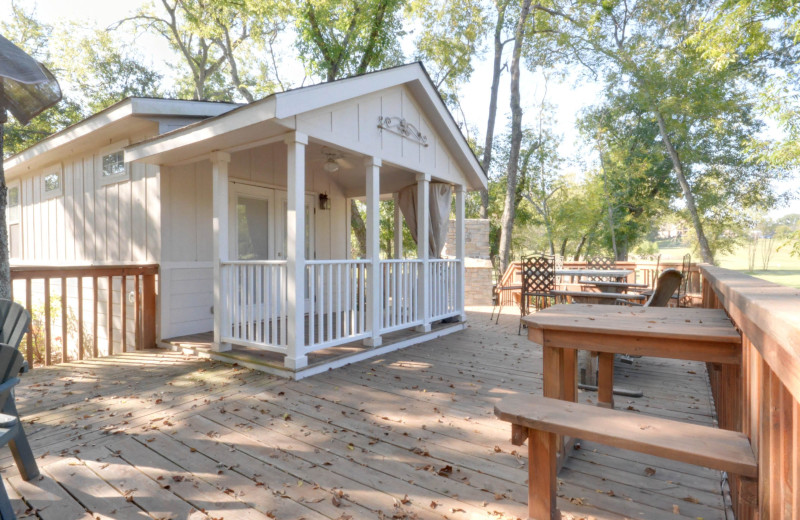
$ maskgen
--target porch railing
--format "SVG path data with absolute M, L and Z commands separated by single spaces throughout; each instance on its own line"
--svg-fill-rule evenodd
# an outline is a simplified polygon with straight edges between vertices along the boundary
M 221 263 L 221 272 L 223 313 L 221 340 L 227 343 L 233 343 L 276 352 L 286 352 L 287 338 L 286 318 L 287 312 L 286 261 L 229 261 Z
M 432 321 L 438 320 L 453 316 L 461 312 L 458 308 L 457 291 L 457 285 L 458 279 L 457 272 L 460 266 L 460 261 L 457 259 L 431 259 L 428 266 L 430 275 L 429 277 L 430 319 Z
M 30 331 L 20 346 L 31 367 L 58 363 L 125 352 L 132 346 L 137 349 L 154 347 L 156 342 L 156 278 L 160 269 L 157 264 L 142 265 L 70 266 L 11 266 L 13 299 L 25 306 L 32 319 Z
M 381 330 L 382 334 L 421 324 L 423 320 L 419 312 L 419 296 L 418 281 L 423 265 L 422 260 L 394 259 L 394 260 L 381 260 L 381 299 L 382 305 Z
M 366 283 L 370 282 L 367 275 L 369 260 L 311 260 L 306 262 L 307 288 L 307 319 L 306 353 L 368 337 L 370 332 L 366 316 L 366 305 L 370 303 L 366 298 Z
M 800 298 L 796 289 L 781 286 L 732 271 L 713 266 L 701 265 L 704 308 L 724 308 L 742 335 L 742 366 L 709 364 L 708 372 L 720 427 L 741 432 L 748 436 L 758 461 L 759 473 L 757 481 L 732 475 L 730 485 L 736 518 L 796 518 L 800 507 L 800 324 L 797 318 L 800 314 Z

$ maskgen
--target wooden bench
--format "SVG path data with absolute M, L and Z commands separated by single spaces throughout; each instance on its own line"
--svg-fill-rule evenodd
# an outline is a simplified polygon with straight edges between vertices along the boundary
M 519 446 L 528 440 L 529 464 L 529 519 L 534 520 L 561 520 L 556 504 L 557 479 L 556 460 L 560 435 L 567 436 L 724 471 L 755 480 L 758 476 L 758 466 L 748 439 L 744 434 L 727 430 L 591 406 L 538 396 L 525 395 L 506 398 L 495 406 L 495 416 L 512 424 L 512 444 Z
M 647 300 L 648 296 L 641 294 L 615 293 L 607 292 L 575 291 L 555 290 L 550 292 L 554 296 L 568 297 L 571 299 L 577 299 L 585 301 L 587 303 L 612 303 L 619 299 L 623 299 L 633 301 L 639 301 L 643 302 Z

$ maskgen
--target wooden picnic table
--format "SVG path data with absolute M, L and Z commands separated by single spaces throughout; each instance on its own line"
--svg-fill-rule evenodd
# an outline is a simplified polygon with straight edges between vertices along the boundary
M 650 288 L 650 284 L 633 283 L 614 281 L 600 281 L 580 280 L 578 283 L 585 286 L 590 289 L 594 288 L 598 290 L 598 292 L 617 293 L 626 293 L 628 289 L 634 288 L 637 289 L 645 289 Z
M 522 318 L 528 329 L 528 340 L 540 343 L 543 349 L 543 396 L 575 402 L 577 397 L 577 350 L 597 351 L 599 358 L 598 381 L 598 405 L 613 408 L 613 376 L 614 354 L 626 354 L 701 361 L 722 364 L 735 376 L 741 373 L 742 339 L 723 310 L 691 308 L 636 308 L 602 305 L 573 304 L 554 306 Z
M 600 276 L 620 279 L 624 279 L 634 272 L 633 270 L 625 269 L 612 269 L 608 270 L 592 269 L 556 269 L 556 275 L 563 276 L 579 276 L 600 277 Z

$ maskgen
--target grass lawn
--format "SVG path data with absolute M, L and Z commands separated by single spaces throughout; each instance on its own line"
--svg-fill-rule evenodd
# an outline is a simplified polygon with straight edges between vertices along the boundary
M 719 258 L 719 266 L 742 272 L 779 284 L 796 288 L 800 288 L 800 258 L 790 256 L 787 247 L 780 251 L 772 251 L 767 271 L 763 269 L 760 245 L 756 255 L 755 269 L 752 273 L 748 271 L 748 246 L 739 247 L 734 253 Z M 679 261 L 687 252 L 691 252 L 688 246 L 682 245 L 675 245 L 670 241 L 659 242 L 659 250 L 662 255 L 662 260 L 672 260 Z M 694 262 L 699 260 L 699 254 L 692 253 Z M 781 242 L 775 241 L 774 250 L 779 246 Z

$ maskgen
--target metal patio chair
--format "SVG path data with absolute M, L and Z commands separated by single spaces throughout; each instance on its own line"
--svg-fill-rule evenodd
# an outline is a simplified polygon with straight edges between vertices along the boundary
M 587 269 L 602 270 L 612 270 L 616 268 L 616 260 L 606 257 L 592 257 L 587 259 Z M 590 281 L 613 281 L 615 278 L 600 276 L 590 276 L 583 279 Z
M 520 309 L 521 313 L 518 334 L 521 333 L 522 317 L 530 315 L 531 301 L 536 310 L 549 306 L 549 300 L 552 296 L 551 292 L 555 289 L 555 258 L 551 255 L 536 255 L 523 258 L 521 263 L 522 273 L 522 285 L 520 303 Z

